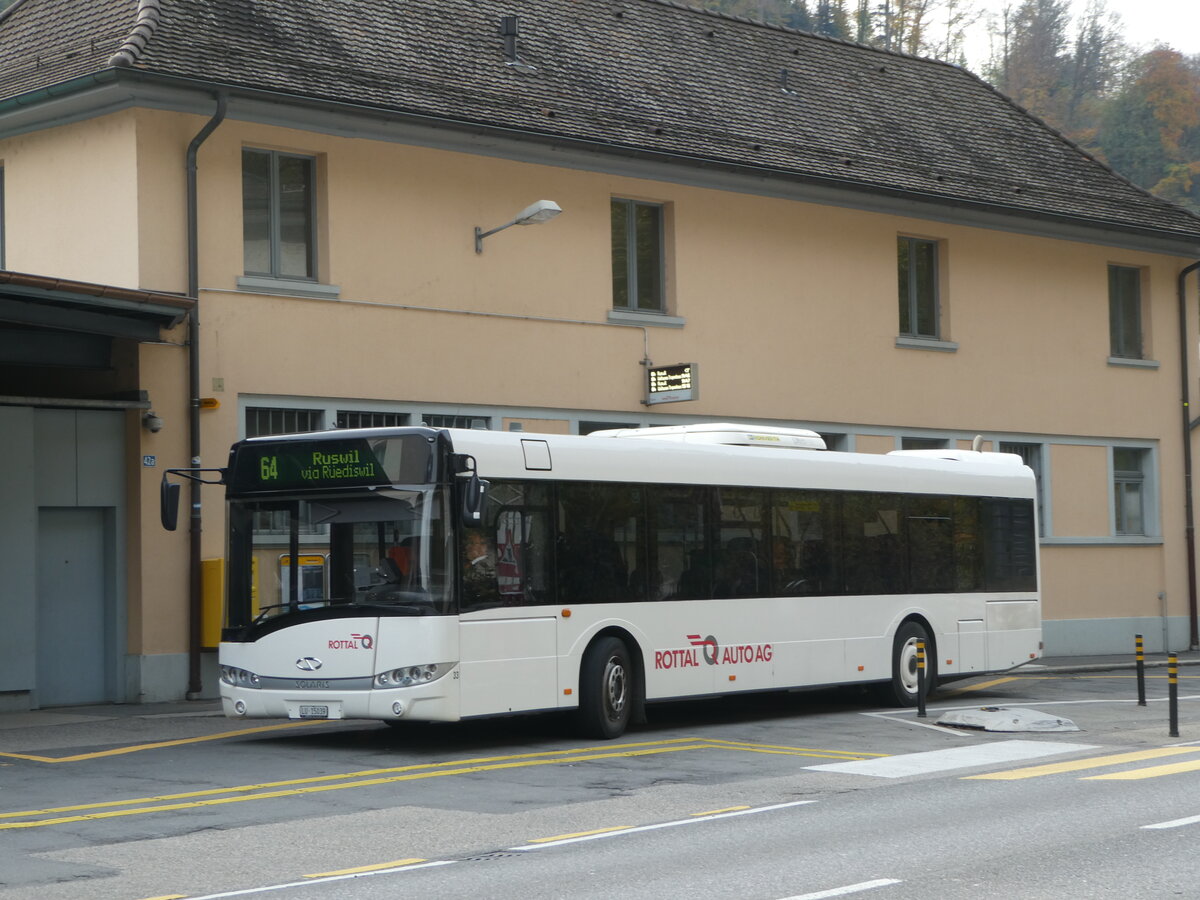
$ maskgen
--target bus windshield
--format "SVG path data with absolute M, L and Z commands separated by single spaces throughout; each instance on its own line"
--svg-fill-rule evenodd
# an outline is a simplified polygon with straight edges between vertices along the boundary
M 447 566 L 446 500 L 442 488 L 423 487 L 410 489 L 388 488 L 365 495 L 312 498 L 275 498 L 260 501 L 232 500 L 230 506 L 229 577 L 225 627 L 238 628 L 288 615 L 323 609 L 322 617 L 338 607 L 373 607 L 372 615 L 445 615 L 451 613 L 451 572 Z

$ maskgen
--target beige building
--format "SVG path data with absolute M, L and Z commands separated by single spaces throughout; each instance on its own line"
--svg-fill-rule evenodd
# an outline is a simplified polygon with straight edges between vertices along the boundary
M 213 695 L 216 684 L 200 607 L 224 549 L 220 489 L 200 491 L 199 530 L 164 533 L 158 522 L 158 485 L 165 467 L 221 466 L 233 440 L 267 432 L 403 423 L 578 433 L 613 425 L 735 420 L 812 427 L 839 450 L 876 453 L 909 446 L 984 446 L 1021 453 L 1039 474 L 1046 653 L 1125 652 L 1140 631 L 1151 650 L 1197 644 L 1188 516 L 1189 398 L 1196 396 L 1197 279 L 1184 273 L 1200 253 L 1200 220 L 1133 187 L 959 68 L 648 0 L 527 0 L 517 21 L 509 5 L 482 0 L 289 1 L 252 7 L 230 0 L 17 0 L 0 19 L 0 270 L 41 275 L 18 297 L 19 276 L 0 272 L 0 532 L 11 555 L 0 604 L 0 709 Z M 90 353 L 80 335 L 101 334 L 79 297 L 106 297 L 146 327 Z M 648 403 L 648 371 L 691 364 L 692 399 Z M 535 227 L 495 230 L 537 200 L 553 201 L 563 214 Z M 67 564 L 96 574 L 88 591 L 61 579 Z M 87 627 L 54 630 L 62 609 Z

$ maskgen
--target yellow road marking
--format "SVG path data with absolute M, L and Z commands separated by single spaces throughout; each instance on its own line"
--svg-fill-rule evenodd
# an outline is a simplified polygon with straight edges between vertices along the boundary
M 727 808 L 694 813 L 691 814 L 692 816 L 699 817 L 707 816 L 750 809 L 750 806 L 736 806 Z
M 861 759 L 865 757 L 885 757 L 890 754 L 791 747 L 786 746 L 705 738 L 701 740 L 709 744 L 750 751 L 767 753 L 778 752 L 801 756 L 811 756 L 821 758 L 834 758 Z
M 0 752 L 0 757 L 47 763 L 66 763 L 121 755 L 153 749 L 158 749 L 255 734 L 322 724 L 342 720 L 324 720 L 279 724 L 238 730 L 197 737 L 121 747 L 113 749 L 64 757 L 48 757 L 36 755 Z
M 545 843 L 600 834 L 609 833 L 627 830 L 634 826 L 612 826 L 578 833 L 563 834 L 551 837 L 529 839 L 528 843 Z
M 1090 769 L 1175 755 L 1200 752 L 1200 747 L 1170 747 L 1124 753 L 1021 768 L 1007 771 L 968 776 L 964 776 L 964 780 L 1016 780 Z
M 1137 780 L 1200 770 L 1200 760 L 1189 760 L 1189 761 L 1168 765 L 1158 766 L 1094 776 L 1089 776 L 1082 780 Z
M 656 755 L 680 751 L 714 749 L 752 751 L 754 745 L 680 738 L 656 742 L 639 742 L 603 748 L 597 747 L 421 764 L 267 783 L 245 785 L 131 799 L 22 811 L 0 813 L 0 819 L 37 819 L 32 821 L 0 822 L 0 830 L 31 828 L 160 812 L 200 808 L 255 800 L 272 799 L 455 775 L 471 774 L 535 766 Z M 779 752 L 805 752 L 815 756 L 823 756 L 823 750 L 802 751 L 798 748 L 779 748 Z M 855 758 L 843 753 L 839 758 Z
M 1021 676 L 1011 676 L 991 680 L 977 684 L 946 690 L 938 690 L 938 696 L 949 696 L 976 691 L 983 690 L 1013 681 L 1022 680 Z
M 402 867 L 426 861 L 420 858 L 410 858 L 395 861 L 326 872 L 304 875 L 305 878 L 322 878 L 356 874 Z

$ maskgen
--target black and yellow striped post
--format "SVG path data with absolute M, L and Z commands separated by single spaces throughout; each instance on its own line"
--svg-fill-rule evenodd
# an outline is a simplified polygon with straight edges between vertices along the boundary
M 925 644 L 924 640 L 918 640 L 916 646 L 917 686 L 917 699 L 918 717 L 926 717 L 925 700 L 926 667 L 925 656 Z
M 1145 678 L 1144 655 L 1143 634 L 1135 634 L 1137 683 L 1138 701 L 1137 705 L 1146 707 Z
M 1169 713 L 1169 737 L 1179 737 L 1178 722 L 1178 665 L 1176 653 L 1169 653 L 1168 658 Z

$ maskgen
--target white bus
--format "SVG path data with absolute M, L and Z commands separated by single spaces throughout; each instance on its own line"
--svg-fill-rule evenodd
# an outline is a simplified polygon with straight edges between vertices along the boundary
M 1042 654 L 1034 474 L 1013 455 L 962 450 L 910 451 L 876 455 L 829 452 L 815 432 L 736 425 L 699 425 L 604 432 L 584 437 L 415 427 L 339 431 L 248 439 L 234 445 L 225 471 L 229 522 L 226 609 L 219 655 L 223 709 L 231 717 L 448 721 L 551 710 L 573 710 L 584 735 L 618 737 L 651 701 L 830 685 L 871 684 L 891 704 L 917 703 L 916 644 L 926 641 L 928 682 L 1009 669 Z

